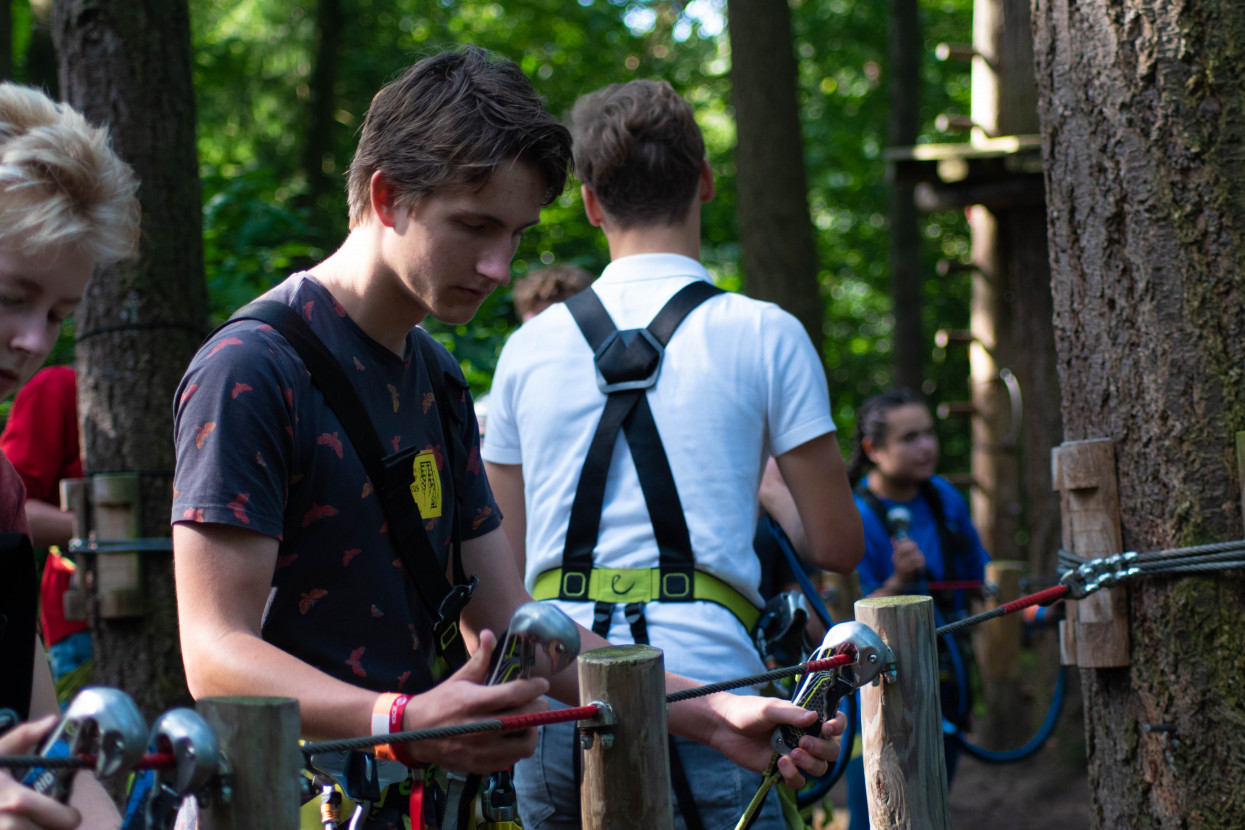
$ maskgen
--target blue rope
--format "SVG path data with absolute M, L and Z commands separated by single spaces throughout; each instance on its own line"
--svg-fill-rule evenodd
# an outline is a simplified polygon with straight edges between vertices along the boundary
M 1043 723 L 1033 738 L 1021 747 L 1005 751 L 991 751 L 975 745 L 968 741 L 958 729 L 952 734 L 953 738 L 966 753 L 980 760 L 995 763 L 1007 763 L 1022 760 L 1035 753 L 1051 735 L 1061 713 L 1066 687 L 1067 667 L 1061 665 L 1049 710 Z

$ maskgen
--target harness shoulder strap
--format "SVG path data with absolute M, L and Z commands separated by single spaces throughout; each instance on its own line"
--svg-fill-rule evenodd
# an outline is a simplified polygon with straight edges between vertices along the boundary
M 361 405 L 341 365 L 297 311 L 281 302 L 260 299 L 241 308 L 230 318 L 230 322 L 250 318 L 269 324 L 295 349 L 329 406 L 342 424 L 381 500 L 397 553 L 407 576 L 408 589 L 413 586 L 433 622 L 433 631 L 438 653 L 454 668 L 466 662 L 466 650 L 458 631 L 457 618 L 475 585 L 450 585 L 430 543 L 417 507 L 393 478 L 384 462 L 383 446 L 368 415 Z M 453 445 L 445 419 L 448 406 L 443 379 L 435 361 L 430 366 L 425 363 L 437 397 L 449 451 Z M 458 521 L 453 524 L 455 577 L 462 572 L 458 542 Z M 452 480 L 451 485 L 456 493 L 461 489 Z
M 932 480 L 927 480 L 921 483 L 920 493 L 930 507 L 937 525 L 944 564 L 944 579 L 952 581 L 957 579 L 957 558 L 968 550 L 968 541 L 964 535 L 952 529 L 948 523 L 942 497 Z
M 868 487 L 861 483 L 855 489 L 855 494 L 861 497 L 870 509 L 877 517 L 889 536 L 892 532 L 885 507 L 881 501 Z
M 671 468 L 647 400 L 647 392 L 656 382 L 664 349 L 674 332 L 691 311 L 723 290 L 705 281 L 692 282 L 674 295 L 645 329 L 619 332 L 594 290 L 583 291 L 565 303 L 594 353 L 598 382 L 608 399 L 583 465 L 572 507 L 564 552 L 560 598 L 588 600 L 589 575 L 592 570 L 610 462 L 619 430 L 623 431 L 632 455 L 659 548 L 659 598 L 667 601 L 692 600 L 694 585 L 694 559 L 690 538 Z

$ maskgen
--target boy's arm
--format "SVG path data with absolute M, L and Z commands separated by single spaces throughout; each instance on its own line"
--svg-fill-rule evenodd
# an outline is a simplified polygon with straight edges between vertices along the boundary
M 277 540 L 249 530 L 216 524 L 177 523 L 173 530 L 175 573 L 182 652 L 189 687 L 194 697 L 232 695 L 289 697 L 299 701 L 303 734 L 311 739 L 337 739 L 371 734 L 371 713 L 379 694 L 336 679 L 261 639 L 261 624 L 279 546 Z M 420 729 L 543 710 L 548 705 L 539 699 L 549 686 L 543 678 L 490 687 L 482 686 L 494 640 L 489 635 L 464 668 L 433 689 L 413 697 L 405 712 L 403 729 Z M 500 741 L 488 734 L 408 744 L 411 755 L 419 761 L 439 763 L 466 772 L 487 772 L 505 768 L 534 751 L 535 731 L 527 730 L 511 740 Z
M 525 573 L 525 540 L 526 526 L 524 482 L 522 465 L 514 464 L 501 464 L 485 461 L 484 465 L 487 477 L 496 502 L 501 511 L 502 519 L 502 527 L 517 565 L 517 569 L 521 580 Z
M 835 433 L 831 432 L 800 445 L 776 458 L 777 465 L 790 492 L 797 519 L 806 540 L 806 549 L 801 551 L 806 560 L 822 569 L 847 574 L 857 567 L 864 554 L 864 540 L 861 519 L 855 504 Z M 774 516 L 785 529 L 793 517 Z

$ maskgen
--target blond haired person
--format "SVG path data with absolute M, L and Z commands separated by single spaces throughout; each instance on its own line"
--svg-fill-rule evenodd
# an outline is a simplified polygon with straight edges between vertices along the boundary
M 42 366 L 64 322 L 80 301 L 95 265 L 124 259 L 136 253 L 139 230 L 138 183 L 132 171 L 110 148 L 107 131 L 94 127 L 67 105 L 57 104 L 38 91 L 10 83 L 0 84 L 0 399 L 10 396 Z M 79 775 L 68 807 L 21 786 L 5 771 L 0 771 L 0 828 L 116 828 L 121 820 L 111 800 L 89 775 Z M 57 704 L 41 642 L 35 634 L 29 695 L 0 702 L 26 717 L 43 718 L 57 712 Z M 25 488 L 9 461 L 0 453 L 0 532 L 30 534 L 24 512 Z M 31 751 L 53 720 L 49 719 L 17 728 L 0 740 L 0 752 L 7 754 Z M 31 645 L 5 642 L 4 666 L 12 667 L 32 658 Z M 6 562 L 9 574 L 27 567 L 26 563 Z M 33 631 L 33 620 L 22 623 Z

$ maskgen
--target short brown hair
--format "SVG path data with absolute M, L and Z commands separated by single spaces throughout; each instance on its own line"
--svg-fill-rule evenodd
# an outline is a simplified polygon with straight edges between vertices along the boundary
M 68 105 L 55 102 L 36 89 L 5 82 L 0 85 L 0 247 L 34 255 L 61 247 L 76 247 L 98 263 L 107 264 L 136 255 L 140 231 L 140 205 L 137 197 L 138 181 L 133 171 L 112 150 L 106 129 L 91 126 L 83 116 Z
M 517 159 L 534 164 L 546 177 L 547 188 L 543 204 L 550 204 L 564 189 L 571 156 L 569 132 L 552 117 L 518 66 L 483 49 L 470 45 L 422 59 L 377 93 L 370 106 L 347 180 L 351 227 L 361 224 L 368 216 L 372 173 L 380 170 L 396 190 L 398 204 L 408 208 L 441 187 L 452 185 L 483 186 L 499 165 Z
M 698 179 L 705 152 L 704 141 L 690 105 L 665 81 L 636 80 L 623 84 L 615 84 L 579 98 L 571 114 L 575 169 L 579 178 L 594 191 L 606 213 L 624 227 L 679 221 L 686 215 L 698 185 Z
M 532 270 L 525 276 L 515 281 L 513 289 L 513 296 L 515 309 L 521 319 L 530 312 L 568 299 L 588 287 L 593 281 L 593 275 L 585 268 L 569 263 L 561 263 Z

